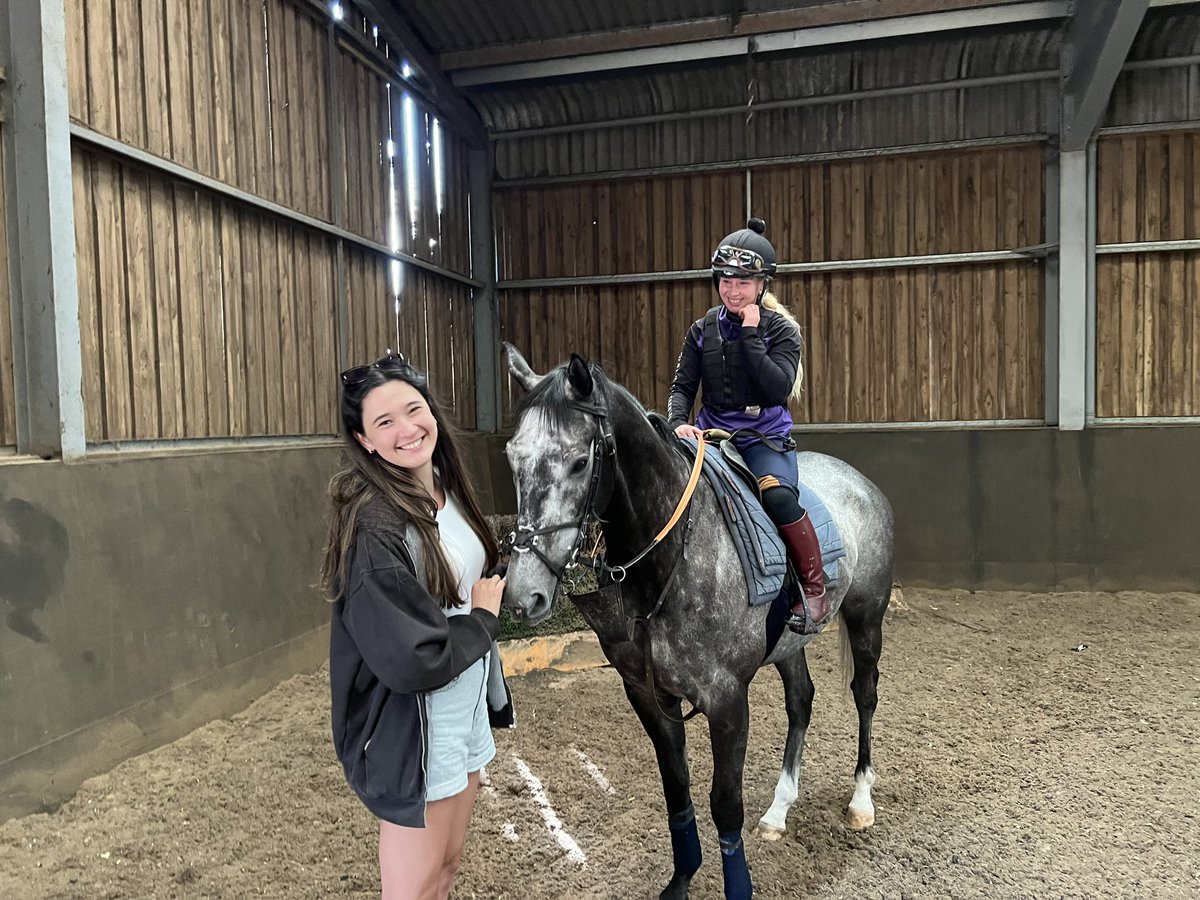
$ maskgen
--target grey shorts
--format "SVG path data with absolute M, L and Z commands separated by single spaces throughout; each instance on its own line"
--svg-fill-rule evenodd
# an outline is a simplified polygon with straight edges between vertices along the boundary
M 486 688 L 490 654 L 474 664 L 451 682 L 427 695 L 429 745 L 427 767 L 427 802 L 448 798 L 465 790 L 468 783 L 468 773 L 477 771 L 494 758 L 496 750 L 491 731 L 486 703 Z

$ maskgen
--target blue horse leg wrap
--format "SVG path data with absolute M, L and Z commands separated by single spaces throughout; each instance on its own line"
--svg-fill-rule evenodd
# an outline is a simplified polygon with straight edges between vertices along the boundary
M 690 877 L 701 867 L 702 851 L 698 836 L 694 807 L 690 804 L 685 810 L 671 815 L 668 821 L 671 839 L 675 872 Z
M 740 832 L 724 832 L 718 834 L 721 849 L 724 881 L 725 900 L 751 900 L 753 890 L 749 871 L 747 866 L 743 842 Z

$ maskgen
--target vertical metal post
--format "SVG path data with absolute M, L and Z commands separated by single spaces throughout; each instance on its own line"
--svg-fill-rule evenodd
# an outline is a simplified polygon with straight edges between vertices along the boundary
M 1062 430 L 1082 430 L 1086 421 L 1088 373 L 1087 368 L 1089 354 L 1087 349 L 1089 284 L 1094 280 L 1089 272 L 1095 255 L 1089 251 L 1089 221 L 1094 211 L 1094 198 L 1090 197 L 1089 151 L 1085 149 L 1060 153 L 1059 236 L 1058 371 L 1058 427 Z
M 6 127 L 6 190 L 8 198 L 9 255 L 12 308 L 18 452 L 45 457 L 80 458 L 86 453 L 76 261 L 64 0 L 0 0 L 3 59 L 7 72 Z
M 492 151 L 489 143 L 486 149 L 469 149 L 470 218 L 472 276 L 485 284 L 473 290 L 473 306 L 476 401 L 476 430 L 483 432 L 494 432 L 499 430 L 501 399 L 499 368 L 499 347 L 500 331 L 496 284 L 497 280 L 494 225 L 492 211 Z
M 345 175 L 344 148 L 340 122 L 342 106 L 337 35 L 337 27 L 332 18 L 327 24 L 328 69 L 326 74 L 327 83 L 329 143 L 329 165 L 333 224 L 340 228 L 345 228 Z M 349 351 L 347 281 L 344 240 L 337 237 L 335 246 L 336 336 L 336 351 L 339 372 L 350 366 Z
M 1045 198 L 1044 202 L 1045 234 L 1044 240 L 1054 248 L 1046 254 L 1044 266 L 1044 318 L 1043 329 L 1044 357 L 1044 395 L 1045 421 L 1047 425 L 1057 425 L 1059 413 L 1059 377 L 1058 344 L 1060 286 L 1060 255 L 1058 247 L 1060 236 L 1060 162 L 1058 148 L 1048 148 L 1045 165 Z
M 1097 189 L 1097 143 L 1093 139 L 1087 147 L 1087 194 L 1088 202 L 1086 266 L 1087 279 L 1086 288 L 1086 312 L 1085 373 L 1086 377 L 1085 396 L 1085 423 L 1095 418 L 1096 358 L 1096 293 Z

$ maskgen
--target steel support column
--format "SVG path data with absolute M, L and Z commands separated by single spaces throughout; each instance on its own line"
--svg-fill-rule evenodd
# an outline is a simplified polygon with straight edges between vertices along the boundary
M 1065 151 L 1082 150 L 1092 138 L 1101 121 L 1117 79 L 1149 4 L 1149 0 L 1093 0 L 1079 4 L 1064 36 L 1063 63 L 1063 109 L 1061 144 Z
M 8 76 L 4 115 L 6 127 L 6 190 L 8 198 L 9 258 L 12 308 L 18 452 L 44 457 L 78 458 L 85 454 L 80 327 L 78 307 L 64 0 L 0 0 L 0 43 Z
M 476 427 L 478 431 L 494 432 L 499 428 L 501 400 L 499 370 L 499 349 L 500 331 L 496 284 L 495 241 L 492 212 L 492 155 L 490 148 L 469 151 L 470 217 L 472 276 L 483 285 L 472 290 L 474 334 L 476 405 Z
M 1061 152 L 1059 160 L 1059 289 L 1057 309 L 1057 425 L 1062 430 L 1081 430 L 1085 425 L 1087 412 L 1089 305 L 1094 275 L 1094 253 L 1090 238 L 1095 205 L 1090 189 L 1094 183 L 1090 176 L 1090 153 L 1086 150 Z

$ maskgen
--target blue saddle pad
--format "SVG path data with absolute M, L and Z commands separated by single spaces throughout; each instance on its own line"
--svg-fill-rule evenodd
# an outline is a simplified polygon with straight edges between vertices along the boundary
M 769 604 L 783 591 L 787 576 L 786 549 L 776 527 L 764 510 L 756 493 L 717 448 L 710 445 L 705 455 L 703 474 L 718 496 L 724 519 L 734 541 L 747 583 L 749 605 Z M 799 503 L 810 516 L 820 543 L 826 583 L 833 586 L 838 578 L 838 560 L 846 555 L 840 532 L 828 509 L 818 495 L 805 485 L 800 483 Z M 696 440 L 688 438 L 680 438 L 693 458 L 696 451 Z

